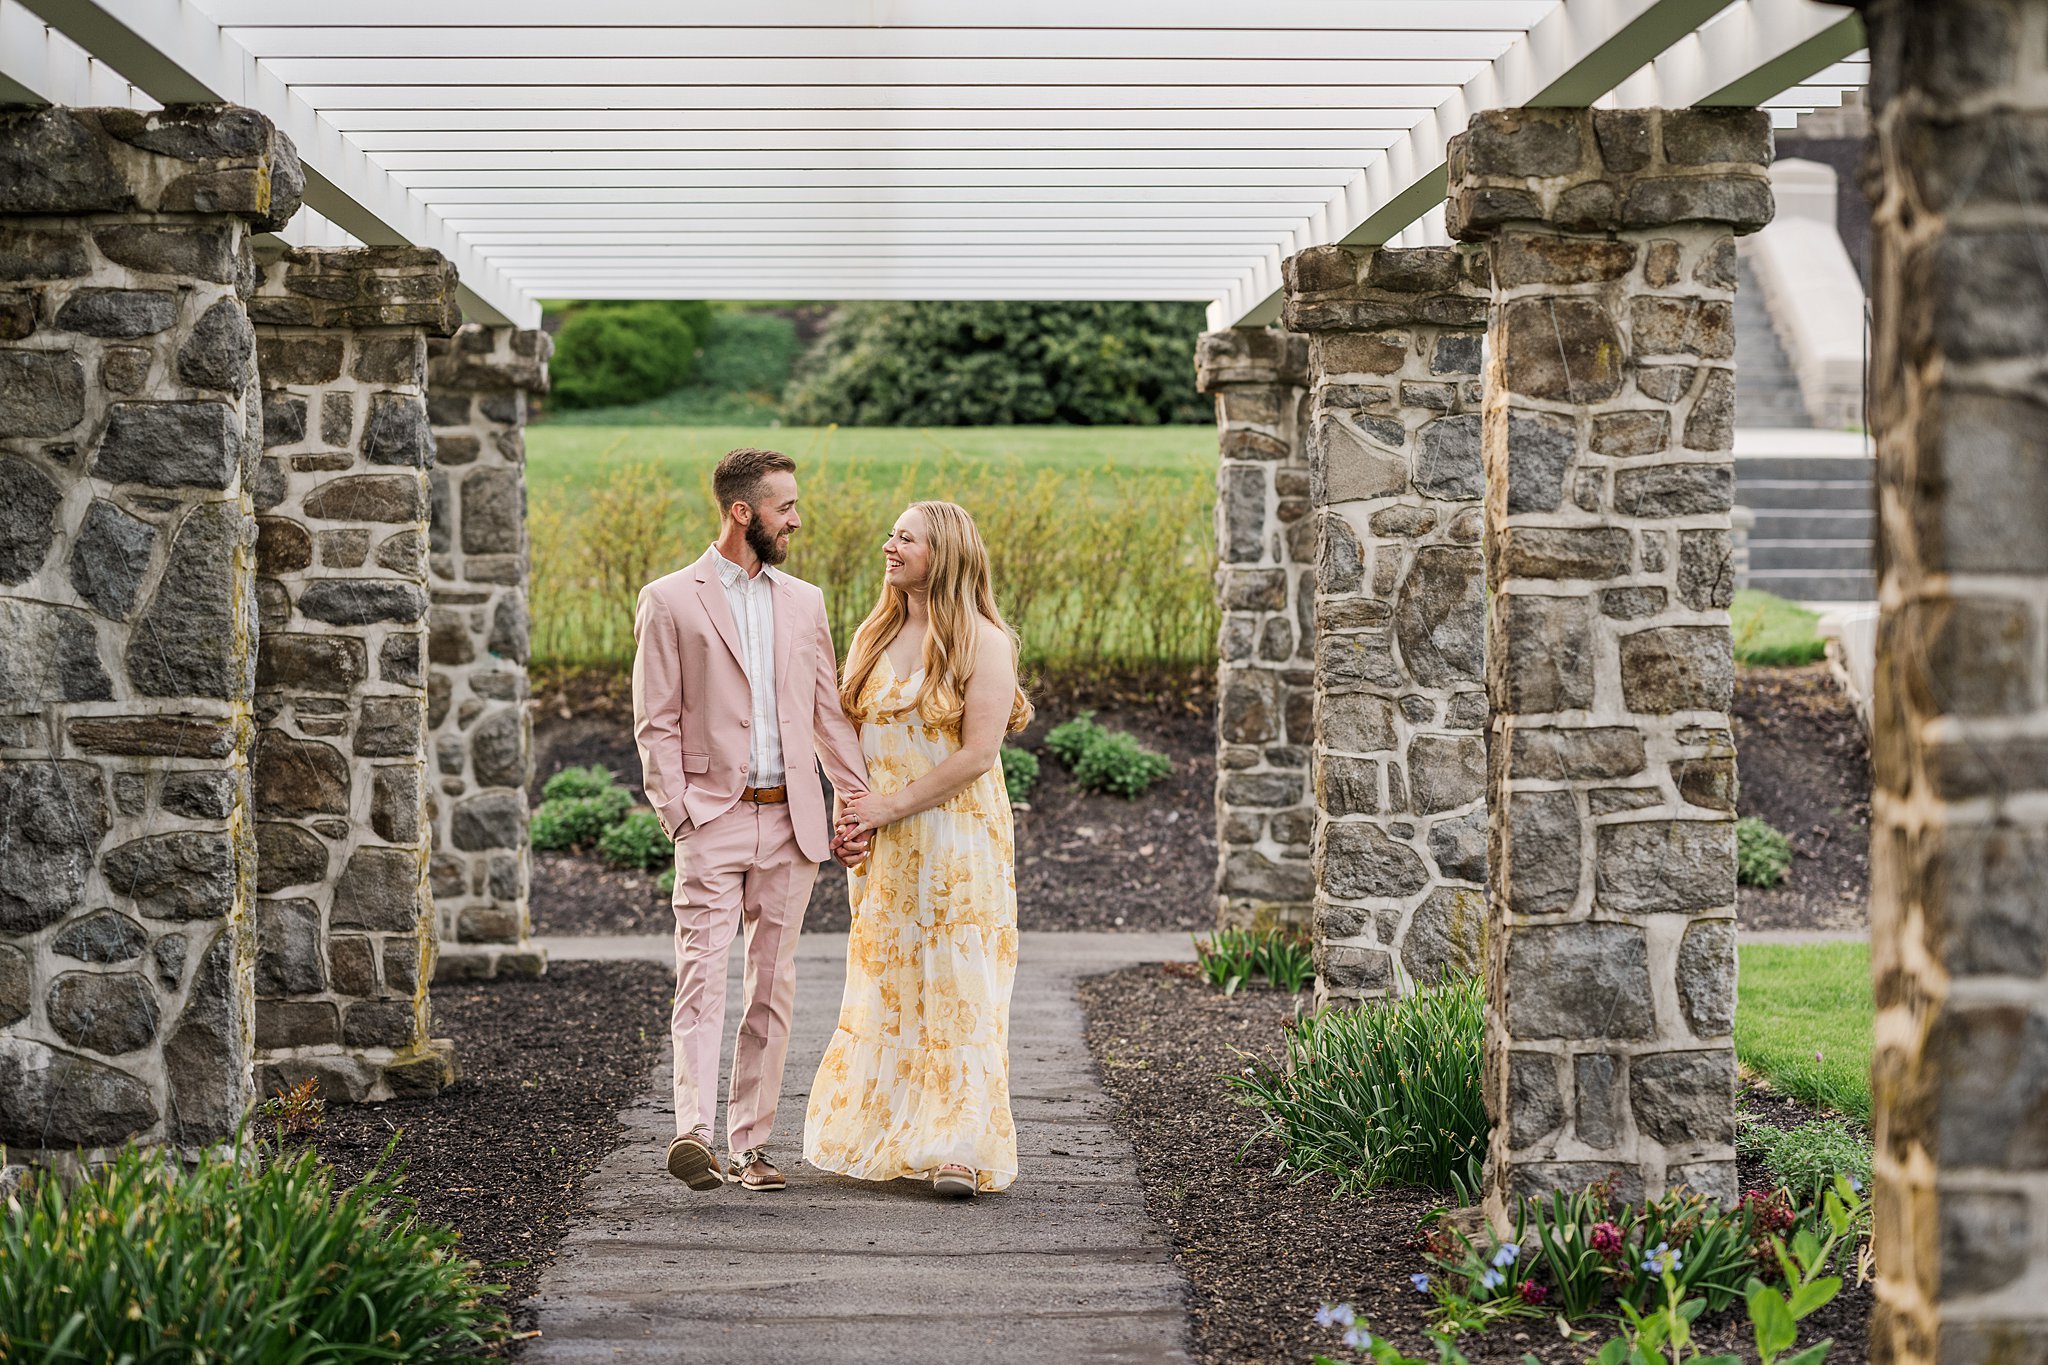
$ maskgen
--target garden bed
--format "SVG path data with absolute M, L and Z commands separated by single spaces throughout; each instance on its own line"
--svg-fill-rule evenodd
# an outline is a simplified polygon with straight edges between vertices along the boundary
M 1042 770 L 1027 809 L 1017 813 L 1019 917 L 1023 930 L 1195 930 L 1207 927 L 1213 898 L 1216 853 L 1213 702 L 1202 688 L 1169 692 L 1131 688 L 1061 689 L 1036 698 L 1040 711 L 1029 730 L 1010 741 L 1039 752 Z M 531 913 L 538 934 L 669 933 L 674 928 L 669 896 L 656 887 L 656 874 L 617 870 L 594 856 L 577 853 L 535 854 Z M 548 777 L 568 767 L 602 764 L 643 800 L 629 704 L 617 692 L 585 684 L 577 691 L 545 694 L 535 717 L 533 801 Z M 1173 774 L 1136 800 L 1082 791 L 1040 744 L 1047 729 L 1092 706 L 1101 722 L 1126 729 L 1174 761 Z M 821 870 L 804 926 L 819 932 L 845 931 L 849 919 L 844 872 L 829 862 Z
M 1147 1207 L 1172 1239 L 1177 1262 L 1189 1280 L 1190 1349 L 1195 1359 L 1220 1365 L 1303 1365 L 1316 1350 L 1343 1358 L 1338 1329 L 1317 1327 L 1313 1315 L 1323 1303 L 1350 1302 L 1362 1320 L 1412 1354 L 1426 1355 L 1427 1298 L 1413 1289 L 1407 1276 L 1427 1268 L 1422 1259 L 1422 1218 L 1442 1200 L 1419 1190 L 1386 1189 L 1367 1197 L 1335 1198 L 1328 1176 L 1299 1181 L 1273 1174 L 1279 1149 L 1262 1136 L 1258 1113 L 1239 1104 L 1221 1078 L 1244 1067 L 1247 1053 L 1273 1063 L 1283 1055 L 1281 1025 L 1305 999 L 1257 989 L 1226 997 L 1176 968 L 1135 967 L 1081 983 L 1088 1041 L 1116 1107 L 1115 1126 L 1135 1146 Z M 1545 1362 L 1578 1364 L 1591 1351 L 1562 1341 L 1548 1319 L 1513 1321 L 1460 1343 L 1474 1362 L 1518 1362 L 1527 1351 Z M 1851 1287 L 1802 1327 L 1801 1342 L 1833 1336 L 1830 1365 L 1867 1359 L 1867 1318 L 1872 1294 L 1867 1287 Z M 1740 1309 L 1701 1325 L 1701 1347 L 1755 1356 Z M 1790 1128 L 1813 1114 L 1780 1097 L 1760 1097 L 1753 1110 L 1765 1122 Z M 1765 1183 L 1761 1169 L 1744 1164 L 1744 1187 Z
M 516 1259 L 524 1266 L 487 1271 L 484 1279 L 504 1281 L 515 1326 L 530 1327 L 532 1317 L 519 1306 L 535 1289 L 576 1211 L 582 1178 L 617 1144 L 617 1113 L 640 1094 L 665 1044 L 671 974 L 655 964 L 562 962 L 538 978 L 434 985 L 435 1032 L 455 1040 L 459 1082 L 432 1099 L 331 1107 L 312 1140 L 322 1158 L 338 1168 L 337 1184 L 351 1185 L 375 1162 L 394 1133 L 400 1134 L 396 1153 L 409 1172 L 404 1188 L 426 1219 L 458 1228 L 463 1253 L 487 1266 Z
M 1786 880 L 1774 889 L 1742 888 L 1738 916 L 1746 929 L 1830 930 L 1867 928 L 1870 768 L 1866 738 L 1849 699 L 1824 665 L 1795 668 L 1746 668 L 1738 672 L 1732 717 L 1740 776 L 1739 815 L 1760 817 L 1789 837 L 1795 854 Z

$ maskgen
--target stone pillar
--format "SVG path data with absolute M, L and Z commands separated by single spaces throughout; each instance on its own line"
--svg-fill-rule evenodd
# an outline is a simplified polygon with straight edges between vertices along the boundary
M 1484 426 L 1491 816 L 1487 1091 L 1494 1124 L 1486 1202 L 1498 1220 L 1518 1197 L 1613 1177 L 1617 1193 L 1632 1199 L 1681 1184 L 1726 1201 L 1734 1196 L 1734 754 L 1727 715 L 1734 681 L 1730 633 L 1734 236 L 1769 220 L 1769 124 L 1762 111 L 1507 110 L 1482 113 L 1451 143 L 1449 223 L 1455 238 L 1488 242 L 1495 295 L 1489 323 Z
M 1893 2 L 1867 6 L 1877 135 L 1867 183 L 1873 200 L 1873 418 L 1877 449 L 1879 610 L 1873 716 L 1872 956 L 1878 1009 L 1873 1084 L 1877 1304 L 1869 1340 L 1874 1361 L 1963 1362 L 2041 1359 L 2048 1342 L 2048 890 L 2048 377 L 2048 276 L 2040 251 L 2048 226 L 2048 5 L 2044 0 Z
M 1399 250 L 1330 246 L 1306 250 L 1286 262 L 1285 326 L 1309 342 L 1311 487 L 1321 540 L 1316 572 L 1315 917 L 1318 1004 L 1350 1003 L 1481 969 L 1486 861 L 1484 637 L 1480 355 L 1488 304 L 1484 253 L 1450 248 Z
M 1218 924 L 1308 927 L 1313 897 L 1310 851 L 1314 816 L 1309 787 L 1313 716 L 1315 522 L 1309 514 L 1309 477 L 1302 446 L 1306 346 L 1302 339 L 1278 330 L 1246 328 L 1204 334 L 1197 353 L 1198 387 L 1216 398 L 1221 452 L 1217 507 L 1218 581 L 1221 610 L 1217 813 L 1219 833 Z
M 428 719 L 438 796 L 434 798 L 432 883 L 441 945 L 438 979 L 540 974 L 546 957 L 529 943 L 529 862 L 526 787 L 531 775 L 531 723 L 528 711 L 528 574 L 523 433 L 529 396 L 546 391 L 552 340 L 543 332 L 471 324 L 446 341 L 430 343 L 428 407 L 437 445 L 437 466 L 432 476 L 430 677 Z
M 249 233 L 279 228 L 296 211 L 302 176 L 289 140 L 247 109 L 191 106 L 147 114 L 123 109 L 0 110 L 0 1144 L 30 1161 L 135 1139 L 192 1147 L 231 1135 L 251 1100 L 249 745 L 254 644 L 253 526 L 245 484 L 260 452 L 259 411 L 247 308 Z
M 261 621 L 253 776 L 259 855 L 256 1037 L 262 1089 L 269 1092 L 315 1074 L 330 1098 L 356 1100 L 436 1091 L 453 1075 L 447 1047 L 429 1045 L 427 995 L 435 939 L 427 879 L 430 832 L 426 812 L 427 471 L 435 453 L 425 402 L 426 337 L 459 326 L 455 271 L 439 253 L 403 246 L 289 251 L 265 263 L 250 313 L 257 326 L 265 453 L 255 495 L 259 531 L 256 552 Z

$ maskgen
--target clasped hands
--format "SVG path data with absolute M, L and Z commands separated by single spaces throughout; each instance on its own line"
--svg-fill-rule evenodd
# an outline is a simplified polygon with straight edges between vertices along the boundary
M 847 868 L 857 870 L 864 865 L 874 830 L 902 818 L 890 796 L 873 792 L 860 792 L 842 799 L 831 845 L 832 856 Z

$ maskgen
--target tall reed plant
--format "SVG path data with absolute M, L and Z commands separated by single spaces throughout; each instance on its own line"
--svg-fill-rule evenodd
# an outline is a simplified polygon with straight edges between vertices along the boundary
M 0 1360 L 38 1365 L 95 1365 L 115 1361 L 205 1361 L 213 1365 L 287 1365 L 350 1361 L 470 1361 L 490 1358 L 509 1336 L 502 1313 L 484 1299 L 503 1287 L 480 1282 L 479 1267 L 459 1255 L 455 1231 L 420 1221 L 385 1159 L 353 1188 L 336 1190 L 331 1170 L 309 1149 L 292 1154 L 244 1145 L 186 1166 L 173 1155 L 130 1147 L 77 1182 L 39 1173 L 0 1210 Z
M 1339 1192 L 1362 1193 L 1387 1184 L 1419 1186 L 1451 1194 L 1464 1204 L 1478 1199 L 1488 1126 L 1482 1094 L 1483 988 L 1478 978 L 1459 978 L 1421 994 L 1310 1015 L 1289 1025 L 1283 1065 L 1254 1061 L 1228 1082 L 1265 1114 L 1265 1130 L 1281 1147 L 1280 1169 L 1306 1177 L 1320 1172 L 1335 1176 Z
M 903 507 L 926 498 L 959 502 L 974 515 L 989 546 L 999 603 L 1020 635 L 1026 668 L 1070 673 L 1212 664 L 1219 619 L 1214 587 L 1213 481 L 1138 477 L 1105 468 L 1081 476 L 964 458 L 944 449 L 930 461 L 886 471 L 867 460 L 833 453 L 828 443 L 799 469 L 803 527 L 793 541 L 787 570 L 822 587 L 836 644 L 841 652 L 880 591 L 882 543 Z M 530 518 L 533 651 L 538 666 L 619 669 L 631 663 L 634 603 L 640 586 L 695 559 L 716 533 L 716 513 L 705 470 L 697 488 L 678 487 L 674 478 L 651 465 L 621 464 L 610 470 L 580 506 L 537 507 Z

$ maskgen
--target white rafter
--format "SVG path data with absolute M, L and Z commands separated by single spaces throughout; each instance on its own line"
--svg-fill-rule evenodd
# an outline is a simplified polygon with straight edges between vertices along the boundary
M 438 247 L 457 263 L 478 315 L 530 319 L 540 296 L 1151 298 L 1207 300 L 1212 326 L 1268 319 L 1284 255 L 1326 241 L 1440 242 L 1444 144 L 1476 110 L 1508 104 L 1758 103 L 1783 122 L 1863 82 L 1855 20 L 1811 0 L 1260 0 L 885 0 L 212 0 L 0 0 L 0 69 L 30 95 L 70 103 L 122 102 L 127 80 L 155 100 L 225 98 L 264 110 L 297 141 L 312 177 L 309 213 L 286 234 L 296 241 L 403 240 Z

